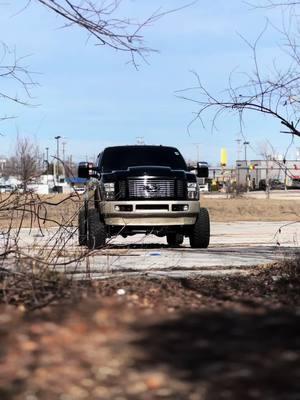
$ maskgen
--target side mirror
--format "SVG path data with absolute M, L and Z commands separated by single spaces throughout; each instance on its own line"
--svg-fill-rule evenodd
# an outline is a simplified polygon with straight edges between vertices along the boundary
M 78 165 L 78 177 L 83 178 L 90 179 L 88 178 L 95 177 L 96 175 L 95 173 L 96 169 L 94 163 L 90 162 L 80 162 Z
M 197 177 L 202 178 L 208 178 L 209 174 L 208 162 L 198 162 L 197 165 Z

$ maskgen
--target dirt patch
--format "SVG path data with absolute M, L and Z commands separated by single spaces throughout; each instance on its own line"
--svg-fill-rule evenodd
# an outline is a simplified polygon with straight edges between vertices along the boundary
M 47 292 L 24 303 L 22 296 L 11 299 L 10 305 L 2 305 L 0 311 L 0 337 L 2 346 L 0 356 L 0 400 L 15 399 L 71 400 L 82 399 L 91 400 L 123 399 L 142 400 L 163 399 L 220 400 L 262 399 L 283 400 L 300 398 L 300 313 L 300 290 L 299 261 L 288 265 L 257 268 L 252 275 L 245 277 L 184 279 L 180 280 L 140 278 L 114 279 L 103 281 L 79 283 L 66 287 L 65 296 L 57 298 L 52 304 L 34 312 L 26 311 L 37 302 L 44 300 Z M 1 284 L 2 301 L 6 300 L 12 284 L 2 279 Z

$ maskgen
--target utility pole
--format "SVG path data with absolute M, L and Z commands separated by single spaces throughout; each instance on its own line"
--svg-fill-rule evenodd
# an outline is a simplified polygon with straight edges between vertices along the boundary
M 266 189 L 267 199 L 271 198 L 270 197 L 270 190 L 269 173 L 269 156 L 270 155 L 266 154 Z
M 47 172 L 46 170 L 48 176 L 49 172 L 49 147 L 47 147 L 45 148 L 46 152 L 46 156 L 47 170 Z
M 237 142 L 237 160 L 240 160 L 241 148 L 241 144 L 242 140 L 238 137 L 235 141 Z
M 202 143 L 197 142 L 192 144 L 195 146 L 196 146 L 197 152 L 197 162 L 199 162 L 200 161 L 199 156 L 200 152 L 199 148 L 200 150 L 200 146 Z
M 248 141 L 244 141 L 243 143 L 244 147 L 245 158 L 246 174 L 246 178 L 247 192 L 249 192 L 249 181 L 250 179 L 248 166 L 247 155 L 247 147 L 250 143 Z
M 241 136 L 241 132 L 237 134 L 237 139 L 235 140 L 237 144 L 237 152 L 236 169 L 236 191 L 237 193 L 239 189 L 238 188 L 240 184 L 240 165 L 239 160 L 240 162 L 241 146 L 241 141 L 242 143 Z
M 49 176 L 49 147 L 47 147 L 45 148 L 46 152 L 46 160 L 47 168 L 46 172 L 47 176 L 47 185 L 49 184 L 49 180 L 48 182 Z M 49 191 L 49 188 L 48 189 Z
M 72 170 L 73 172 L 72 167 L 72 154 L 70 154 L 69 159 L 69 170 L 68 174 L 71 174 L 71 177 L 73 175 Z
M 62 159 L 64 163 L 65 161 L 65 150 L 66 142 L 62 142 Z
M 237 145 L 237 155 L 236 169 L 237 171 L 236 188 L 237 192 L 239 190 L 238 188 L 240 184 L 240 157 L 241 149 L 240 145 L 241 143 L 241 139 L 237 138 L 239 139 L 236 139 Z
M 63 174 L 65 178 L 65 150 L 66 142 L 64 142 L 66 141 L 62 142 L 62 153 L 63 169 Z

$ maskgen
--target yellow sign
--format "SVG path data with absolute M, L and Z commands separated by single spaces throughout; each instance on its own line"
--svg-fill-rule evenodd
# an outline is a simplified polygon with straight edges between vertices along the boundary
M 220 163 L 222 167 L 225 167 L 227 164 L 227 149 L 223 148 L 221 150 L 221 159 Z

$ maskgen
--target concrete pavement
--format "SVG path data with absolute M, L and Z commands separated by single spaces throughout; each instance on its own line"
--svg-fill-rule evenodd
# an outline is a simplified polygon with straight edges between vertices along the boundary
M 191 249 L 187 238 L 181 247 L 172 249 L 167 246 L 165 238 L 160 238 L 153 236 L 136 235 L 125 239 L 121 237 L 111 239 L 108 243 L 107 248 L 93 251 L 85 258 L 84 254 L 87 249 L 77 246 L 77 231 L 72 227 L 59 230 L 51 229 L 42 231 L 22 229 L 18 238 L 18 245 L 24 256 L 41 258 L 57 269 L 72 274 L 77 278 L 84 278 L 88 276 L 94 279 L 119 274 L 144 274 L 177 276 L 198 275 L 219 275 L 241 273 L 246 274 L 251 271 L 251 267 L 281 260 L 292 256 L 299 249 L 300 231 L 300 224 L 280 222 L 253 222 L 211 223 L 211 243 L 209 249 Z

